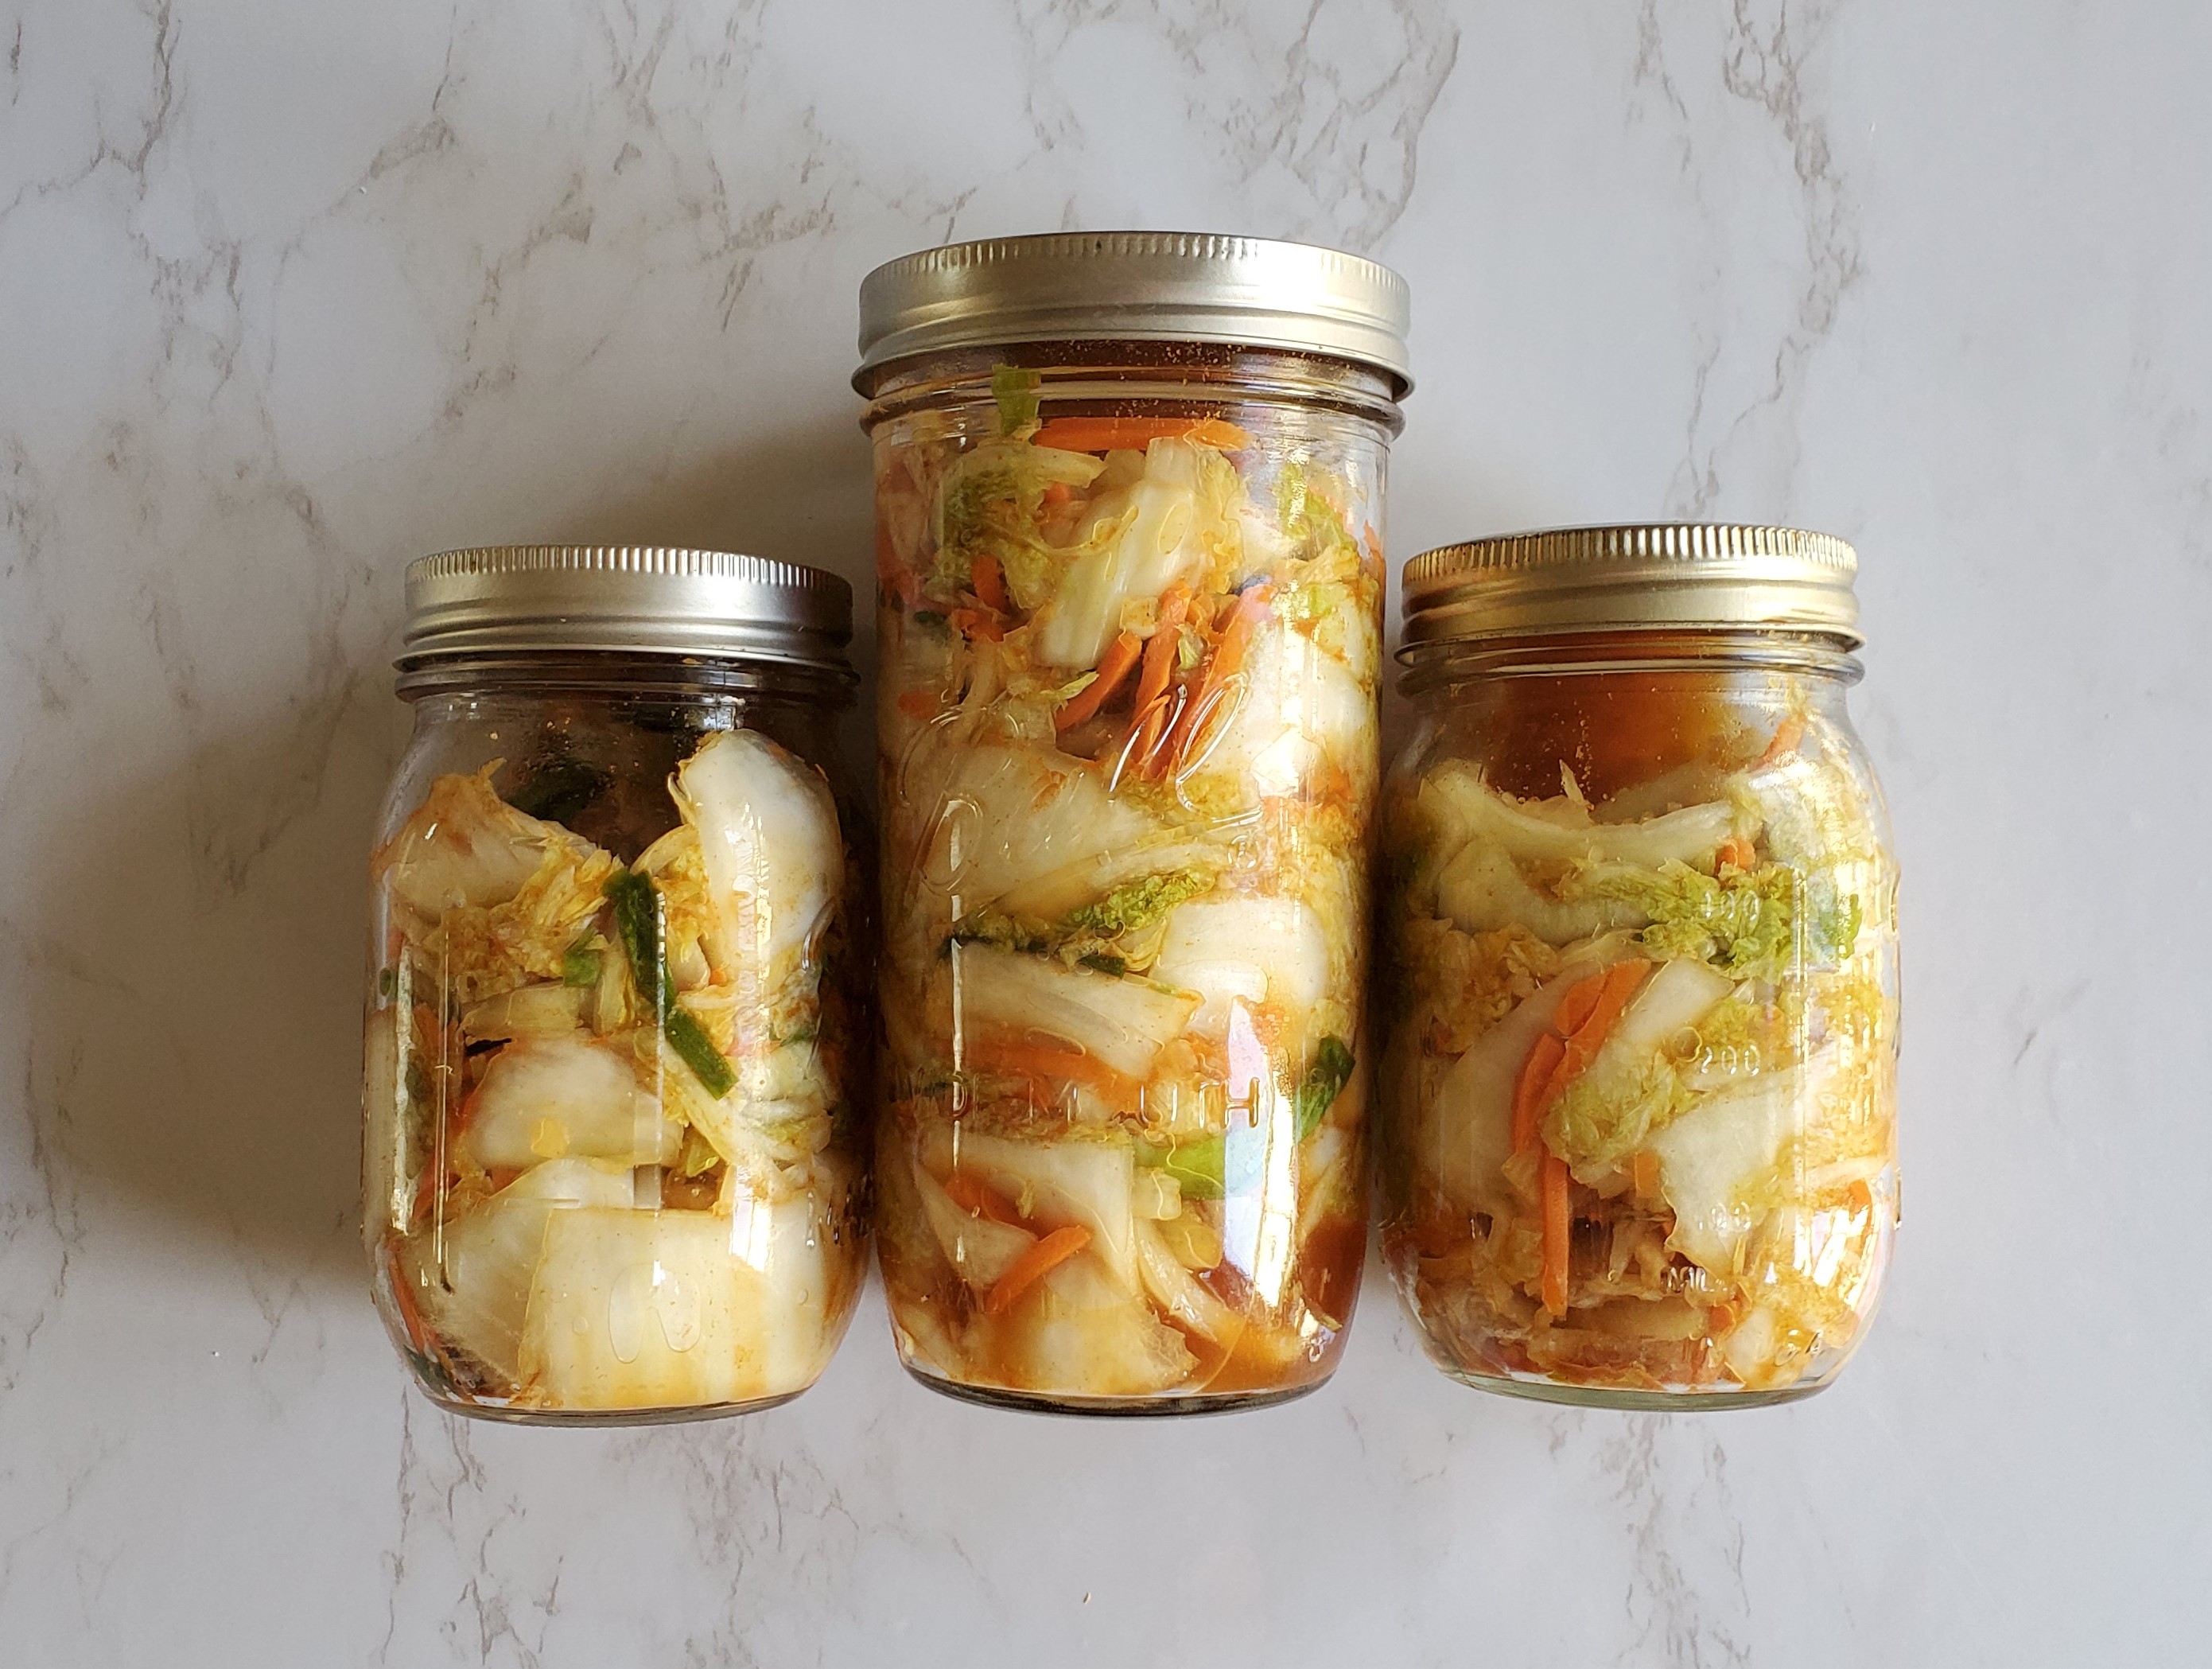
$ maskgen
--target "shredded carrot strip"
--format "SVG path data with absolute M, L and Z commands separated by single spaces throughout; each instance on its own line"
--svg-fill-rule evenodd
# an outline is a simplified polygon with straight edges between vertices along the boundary
M 994 1317 L 1004 1315 L 1033 1284 L 1066 1260 L 1085 1248 L 1092 1239 L 1090 1228 L 1079 1225 L 1066 1225 L 1044 1236 L 1021 1255 L 994 1286 L 983 1302 L 986 1313 Z
M 1115 450 L 1143 450 L 1157 439 L 1187 439 L 1224 451 L 1241 451 L 1252 444 L 1249 433 L 1222 418 L 1068 417 L 1047 421 L 1033 437 L 1033 444 L 1075 452 L 1097 453 Z
M 1805 734 L 1805 724 L 1801 717 L 1793 715 L 1784 719 L 1779 724 L 1769 745 L 1753 768 L 1756 770 L 1771 766 L 1796 752 Z
M 1587 1069 L 1624 1009 L 1640 985 L 1650 965 L 1638 961 L 1627 961 L 1613 965 L 1601 978 L 1595 1002 L 1566 1039 L 1565 1057 L 1555 1072 L 1555 1082 L 1546 1100 L 1556 1098 L 1577 1075 Z
M 973 1173 L 956 1169 L 947 1176 L 943 1185 L 951 1198 L 963 1209 L 972 1215 L 1010 1226 L 1020 1226 L 1020 1217 L 1012 1203 Z
M 1273 586 L 1263 583 L 1253 586 L 1243 594 L 1215 643 L 1197 693 L 1179 715 L 1167 745 L 1167 754 L 1179 771 L 1187 764 L 1201 727 L 1220 705 L 1221 693 L 1230 678 L 1240 669 L 1252 638 L 1272 600 Z
M 1190 595 L 1186 586 L 1175 586 L 1161 599 L 1155 630 L 1146 643 L 1133 710 L 1139 721 L 1164 693 L 1174 668 L 1182 623 L 1189 606 Z
M 1634 1155 L 1632 1161 L 1632 1185 L 1637 1195 L 1647 1199 L 1657 1195 L 1660 1185 L 1660 1167 L 1657 1155 L 1648 1149 L 1639 1149 Z
M 1536 1144 L 1541 1115 L 1546 1107 L 1546 1093 L 1556 1069 L 1565 1057 L 1565 1042 L 1555 1032 L 1547 1031 L 1539 1036 L 1523 1065 L 1516 1092 L 1513 1108 L 1513 1148 L 1516 1153 L 1526 1151 Z
M 975 594 L 985 606 L 999 613 L 1011 612 L 1000 566 L 996 557 L 987 553 L 975 557 L 971 567 L 971 581 Z
M 1571 1037 L 1583 1026 L 1595 1009 L 1604 987 L 1604 974 L 1601 972 L 1582 980 L 1567 990 L 1555 1012 L 1552 1025 L 1553 1031 L 1563 1037 Z
M 1721 844 L 1717 852 L 1717 862 L 1747 872 L 1754 867 L 1756 860 L 1755 848 L 1752 842 L 1739 837 L 1732 836 Z
M 1122 757 L 1122 770 L 1139 777 L 1149 776 L 1169 728 L 1170 706 L 1173 697 L 1171 692 L 1164 695 L 1139 714 L 1133 735 Z
M 1540 1173 L 1542 1214 L 1542 1247 L 1540 1273 L 1540 1289 L 1544 1307 L 1553 1318 L 1564 1317 L 1567 1307 L 1571 1220 L 1568 1166 L 1558 1155 L 1545 1154 Z
M 1116 637 L 1099 661 L 1097 678 L 1058 709 L 1054 719 L 1056 731 L 1066 731 L 1094 716 L 1137 666 L 1143 642 L 1133 632 L 1124 630 Z
M 1513 1144 L 1516 1154 L 1540 1144 L 1542 1116 L 1590 1063 L 1650 970 L 1647 963 L 1626 960 L 1577 983 L 1563 995 L 1551 1026 L 1534 1042 L 1516 1083 L 1513 1106 Z M 1571 1213 L 1568 1166 L 1556 1154 L 1544 1151 L 1539 1174 L 1542 1238 L 1541 1292 L 1545 1309 L 1556 1318 L 1565 1314 Z
M 1047 508 L 1055 508 L 1069 502 L 1073 495 L 1072 487 L 1066 482 L 1056 481 L 1048 484 L 1042 496 L 1042 502 Z
M 947 617 L 954 627 L 969 637 L 980 637 L 994 642 L 1000 641 L 1004 634 L 1000 625 L 987 613 L 977 609 L 955 608 Z
M 934 716 L 939 710 L 939 699 L 934 691 L 923 689 L 913 689 L 901 692 L 895 700 L 899 710 L 908 717 L 920 721 L 926 721 Z
M 1084 1051 L 1048 1044 L 984 1036 L 969 1038 L 963 1051 L 963 1063 L 969 1070 L 1006 1075 L 1084 1083 L 1109 1093 L 1125 1093 L 1135 1088 L 1131 1080 L 1125 1075 Z

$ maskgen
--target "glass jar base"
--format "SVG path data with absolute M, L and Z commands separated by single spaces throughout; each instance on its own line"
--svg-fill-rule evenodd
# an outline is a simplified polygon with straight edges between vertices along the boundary
M 1702 1412 L 1777 1406 L 1803 1400 L 1825 1389 L 1831 1380 L 1826 1378 L 1771 1390 L 1699 1391 L 1671 1392 L 1570 1385 L 1534 1378 L 1524 1379 L 1473 1372 L 1454 1366 L 1442 1364 L 1444 1374 L 1459 1383 L 1494 1395 L 1568 1406 L 1642 1412 Z
M 1148 1418 L 1231 1413 L 1273 1407 L 1296 1401 L 1321 1388 L 1329 1374 L 1302 1385 L 1278 1389 L 1122 1398 L 1073 1396 L 1018 1391 L 1000 1386 L 970 1385 L 948 1379 L 907 1363 L 907 1373 L 921 1386 L 951 1399 L 1008 1411 L 1091 1418 Z
M 614 1428 L 680 1424 L 717 1420 L 765 1411 L 786 1404 L 805 1392 L 802 1389 L 752 1400 L 696 1406 L 592 1410 L 562 1410 L 533 1408 L 452 1398 L 418 1386 L 429 1401 L 444 1411 L 486 1422 L 531 1427 Z

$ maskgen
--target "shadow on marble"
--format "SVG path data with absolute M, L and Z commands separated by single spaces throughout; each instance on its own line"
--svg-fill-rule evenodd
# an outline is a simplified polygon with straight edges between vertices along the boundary
M 156 1245 L 173 1231 L 278 1258 L 293 1276 L 350 1279 L 359 1146 L 359 1009 L 366 915 L 362 876 L 383 766 L 370 675 L 355 671 L 328 728 L 305 736 L 296 709 L 228 734 L 193 728 L 160 770 L 118 784 L 76 825 L 61 826 L 34 856 L 40 904 L 27 923 L 28 1021 L 40 1154 L 58 1192 L 129 1220 Z

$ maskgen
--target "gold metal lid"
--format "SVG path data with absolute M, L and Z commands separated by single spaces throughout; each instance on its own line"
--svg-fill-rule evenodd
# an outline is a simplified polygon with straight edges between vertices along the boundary
M 1407 346 L 1410 293 L 1404 279 L 1384 265 L 1347 253 L 1294 242 L 1220 235 L 1120 231 L 1043 235 L 963 243 L 909 254 L 874 269 L 861 284 L 859 390 L 870 394 L 882 367 L 920 354 L 1024 342 L 1096 340 L 1195 341 L 1282 349 L 1340 358 L 1376 368 L 1394 378 L 1400 398 L 1412 387 Z
M 740 554 L 677 548 L 571 545 L 505 545 L 462 549 L 423 557 L 408 565 L 405 582 L 407 617 L 398 666 L 404 671 L 445 656 L 544 651 L 614 652 L 772 662 L 852 676 L 845 649 L 851 637 L 852 590 L 846 580 L 822 570 Z
M 1853 585 L 1857 559 L 1851 546 L 1838 538 L 1807 530 L 1771 526 L 1662 523 L 1563 528 L 1503 535 L 1433 549 L 1411 559 L 1403 573 L 1404 634 L 1401 655 L 1437 643 L 1589 630 L 1749 627 L 1826 635 L 1852 649 L 1863 643 Z

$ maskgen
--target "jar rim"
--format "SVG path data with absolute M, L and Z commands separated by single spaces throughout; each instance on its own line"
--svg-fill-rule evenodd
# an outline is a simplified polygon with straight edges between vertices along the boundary
M 405 570 L 406 621 L 395 667 L 405 674 L 434 659 L 513 654 L 611 653 L 755 661 L 853 676 L 845 649 L 852 637 L 852 588 L 843 578 L 822 569 L 738 553 L 665 545 L 505 545 L 460 548 L 417 558 Z
M 1411 290 L 1399 273 L 1364 257 L 1316 245 L 1219 234 L 1134 231 L 1046 234 L 971 241 L 909 253 L 877 267 L 861 282 L 856 390 L 872 397 L 891 364 L 945 350 L 1060 340 L 1190 341 L 1285 350 L 1341 358 L 1385 372 L 1401 399 L 1413 387 L 1407 342 Z
M 1854 641 L 1833 633 L 1729 624 L 1668 624 L 1626 628 L 1614 625 L 1510 636 L 1459 638 L 1402 645 L 1398 650 L 1400 692 L 1413 697 L 1481 679 L 1719 671 L 1761 673 L 1832 679 L 1847 685 L 1858 682 L 1863 673 Z
M 736 656 L 704 656 L 630 649 L 582 650 L 554 648 L 508 649 L 425 655 L 400 670 L 394 694 L 409 702 L 440 696 L 592 692 L 623 698 L 751 697 L 814 702 L 841 711 L 851 706 L 860 678 L 849 666 L 833 668 Z
M 1599 630 L 1772 630 L 1828 634 L 1850 650 L 1865 642 L 1857 627 L 1855 550 L 1842 539 L 1810 530 L 1766 524 L 1650 522 L 1565 527 L 1495 535 L 1432 549 L 1411 559 L 1403 570 L 1404 641 L 1400 657 L 1428 644 Z

